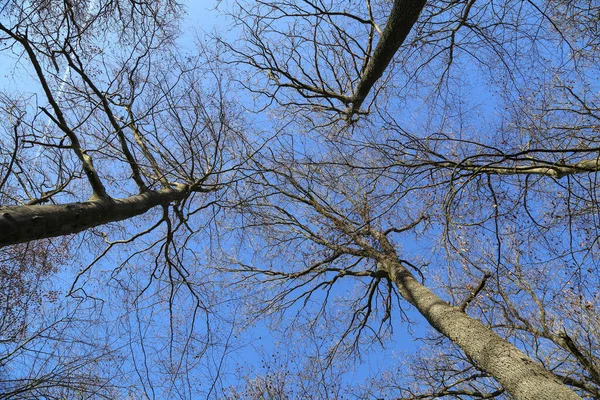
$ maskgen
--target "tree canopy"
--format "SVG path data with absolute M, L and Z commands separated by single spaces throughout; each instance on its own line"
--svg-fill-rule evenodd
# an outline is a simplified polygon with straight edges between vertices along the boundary
M 10 83 L 0 87 L 0 393 L 0 398 L 390 398 L 407 399 L 460 398 L 571 399 L 600 397 L 599 236 L 597 184 L 600 168 L 600 5 L 591 0 L 387 1 L 240 0 L 216 3 L 212 15 L 222 15 L 223 26 L 191 34 L 195 10 L 174 0 L 6 1 L 0 3 L 0 52 Z M 239 361 L 263 334 L 275 341 L 265 355 L 263 373 Z M 355 381 L 350 377 L 366 356 L 406 354 Z M 399 340 L 403 331 L 412 331 L 412 345 Z

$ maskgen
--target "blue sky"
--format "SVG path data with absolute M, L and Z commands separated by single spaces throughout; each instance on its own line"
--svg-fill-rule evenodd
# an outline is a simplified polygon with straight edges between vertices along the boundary
M 222 368 L 218 383 L 224 387 L 241 384 L 237 368 L 241 366 L 242 374 L 264 374 L 266 370 L 263 361 L 274 356 L 293 365 L 296 357 L 314 350 L 309 344 L 285 342 L 292 336 L 279 336 L 270 330 L 269 321 L 259 319 L 246 331 L 231 330 L 227 324 L 233 318 L 242 318 L 241 305 L 237 304 L 225 278 L 212 278 L 206 267 L 210 261 L 206 236 L 212 231 L 208 225 L 186 251 L 191 271 L 198 264 L 197 278 L 200 286 L 206 288 L 206 301 L 213 306 L 214 313 L 205 320 L 205 314 L 199 315 L 194 338 L 186 342 L 186 329 L 191 329 L 191 296 L 177 291 L 175 306 L 170 308 L 168 301 L 169 284 L 156 277 L 153 287 L 132 307 L 134 298 L 143 288 L 154 265 L 152 252 L 121 263 L 159 235 L 153 234 L 131 245 L 117 248 L 85 274 L 80 283 L 89 295 L 103 299 L 101 323 L 108 331 L 97 333 L 96 341 L 114 336 L 114 345 L 126 355 L 130 352 L 136 355 L 121 361 L 123 370 L 142 381 L 161 381 L 161 365 L 169 353 L 169 330 L 175 331 L 178 341 L 174 347 L 202 350 L 206 322 L 215 330 L 214 345 L 199 361 L 190 360 L 191 375 L 203 378 L 196 381 L 207 394 L 206 385 L 213 383 L 218 367 Z M 496 128 L 502 124 L 499 112 L 517 98 L 519 87 L 505 93 L 498 93 L 475 64 L 464 60 L 454 62 L 453 68 L 461 72 L 460 89 L 453 92 L 454 96 L 438 100 L 455 102 L 460 115 L 447 115 L 445 106 L 430 106 L 424 100 L 389 107 L 410 131 L 457 133 L 459 138 L 480 137 L 483 143 L 496 140 Z M 404 302 L 406 311 L 414 325 L 401 324 L 397 308 L 393 320 L 393 336 L 384 349 L 374 346 L 364 352 L 362 360 L 347 366 L 350 372 L 342 376 L 344 383 L 353 384 L 377 375 L 384 369 L 393 367 L 398 359 L 417 350 L 413 339 L 426 336 L 426 321 Z M 182 23 L 180 44 L 188 53 L 194 53 L 198 41 L 205 42 L 205 33 L 214 33 L 234 41 L 236 31 L 232 29 L 228 19 L 219 15 L 210 2 L 194 1 L 187 5 L 188 14 Z M 421 242 L 401 236 L 398 240 L 409 260 L 420 258 L 432 264 L 431 274 L 445 282 L 456 263 L 444 269 L 443 251 L 431 242 L 443 234 L 439 228 L 432 228 Z M 79 269 L 91 262 L 103 240 L 102 228 L 80 235 L 79 258 L 72 260 L 46 284 L 59 289 L 66 293 Z M 39 96 L 39 88 L 30 72 L 20 65 L 14 66 L 17 58 L 3 54 L 0 58 L 0 75 L 4 78 L 0 86 L 3 90 Z M 455 204 L 463 215 L 457 216 L 461 221 L 493 214 L 492 201 L 480 201 L 481 211 L 468 203 Z M 266 113 L 258 117 L 249 114 L 253 129 L 273 129 L 278 115 Z M 493 230 L 474 238 L 473 242 L 480 240 L 481 254 L 495 246 Z M 428 93 L 434 97 L 438 94 L 429 81 L 422 89 L 416 83 L 412 94 L 421 96 Z M 355 288 L 351 281 L 339 284 L 332 292 L 339 297 Z M 136 221 L 138 229 L 154 222 L 161 214 L 156 209 L 146 221 Z M 108 228 L 111 240 L 126 236 L 130 227 L 120 230 Z M 158 355 L 145 361 L 139 355 L 147 348 L 156 350 Z M 238 105 L 253 106 L 251 97 L 242 98 L 234 93 Z M 233 254 L 244 260 L 254 261 L 253 254 Z M 285 316 L 289 319 L 298 308 L 292 308 Z M 424 78 L 435 79 L 437 73 L 433 72 Z M 222 245 L 235 247 L 224 238 Z M 445 289 L 433 287 L 441 296 Z M 306 139 L 307 146 L 319 142 Z M 216 388 L 210 394 L 219 397 Z M 143 344 L 140 338 L 149 338 Z M 87 301 L 96 302 L 91 296 Z

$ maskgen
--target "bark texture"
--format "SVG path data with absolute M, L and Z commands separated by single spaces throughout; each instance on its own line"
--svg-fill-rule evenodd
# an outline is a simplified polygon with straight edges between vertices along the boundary
M 358 111 L 375 83 L 382 75 L 387 68 L 393 57 L 399 48 L 404 42 L 425 5 L 426 0 L 395 0 L 381 38 L 363 72 L 355 93 L 352 100 L 352 113 Z
M 6 206 L 0 208 L 0 247 L 40 239 L 72 234 L 77 233 L 86 229 L 104 224 L 128 219 L 146 212 L 155 206 L 168 204 L 174 201 L 180 200 L 189 194 L 188 188 L 183 185 L 180 187 L 155 191 L 149 191 L 130 197 L 118 199 L 105 198 L 101 199 L 94 199 L 84 202 L 54 205 Z
M 393 256 L 388 256 L 380 263 L 403 297 L 418 309 L 433 327 L 462 349 L 464 353 L 498 381 L 516 400 L 575 400 L 581 398 L 561 382 L 558 378 L 531 359 L 514 346 L 477 320 L 470 317 L 458 308 L 446 303 L 421 283 Z

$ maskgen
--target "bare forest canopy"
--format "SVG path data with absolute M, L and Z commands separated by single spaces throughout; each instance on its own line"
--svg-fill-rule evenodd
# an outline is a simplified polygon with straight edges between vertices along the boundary
M 595 0 L 348 0 L 236 0 L 202 4 L 166 0 L 2 0 L 0 8 L 0 206 L 0 399 L 224 398 L 229 399 L 600 399 L 600 212 L 600 19 L 600 4 Z M 376 370 L 363 371 L 367 359 L 387 359 Z M 264 356 L 261 368 L 242 358 Z

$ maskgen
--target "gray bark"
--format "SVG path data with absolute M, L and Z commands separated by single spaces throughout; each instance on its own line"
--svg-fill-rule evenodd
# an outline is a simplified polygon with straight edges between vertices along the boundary
M 359 83 L 353 96 L 351 113 L 357 112 L 375 83 L 382 75 L 387 68 L 393 57 L 399 48 L 404 42 L 425 5 L 426 0 L 395 0 L 381 38 L 363 72 Z
M 432 326 L 455 344 L 480 367 L 496 379 L 508 393 L 518 400 L 573 400 L 581 398 L 567 387 L 555 376 L 479 321 L 470 317 L 458 308 L 446 303 L 421 283 L 393 256 L 387 256 L 380 261 L 381 266 L 396 285 L 402 297 L 416 307 Z
M 184 184 L 175 188 L 144 192 L 140 194 L 121 199 L 101 198 L 93 198 L 86 202 L 73 203 L 58 205 L 40 205 L 10 206 L 0 207 L 0 247 L 34 240 L 78 233 L 89 228 L 112 222 L 126 220 L 135 216 L 143 214 L 152 208 L 161 205 L 165 205 L 184 198 L 189 194 L 189 187 Z

